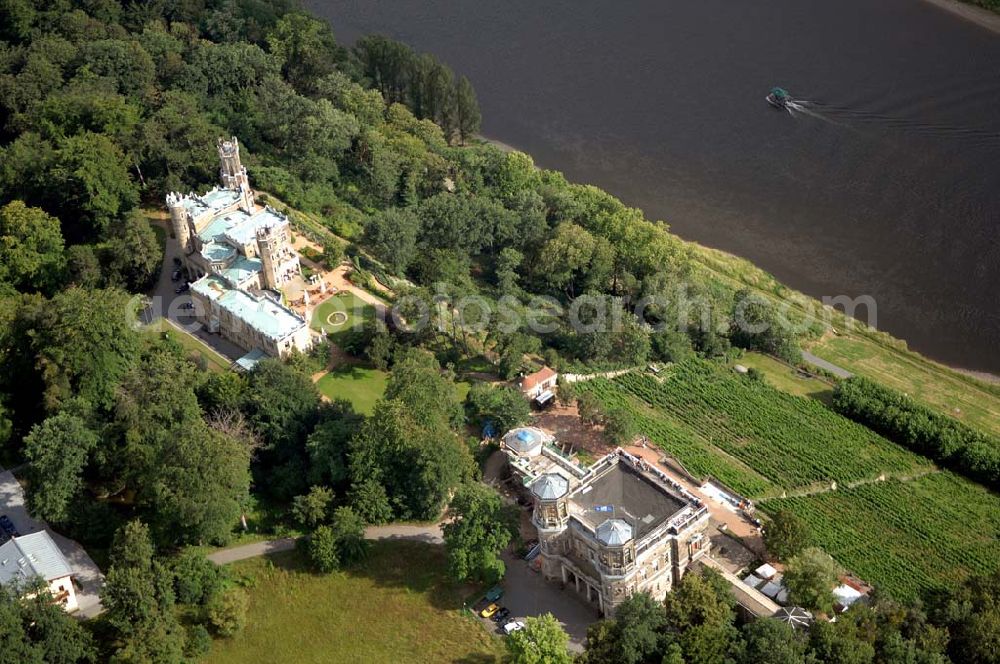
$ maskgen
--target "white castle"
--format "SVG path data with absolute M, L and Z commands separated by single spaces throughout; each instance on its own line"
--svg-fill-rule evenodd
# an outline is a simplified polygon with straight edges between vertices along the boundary
M 306 320 L 278 302 L 281 288 L 301 275 L 299 256 L 290 245 L 290 226 L 288 218 L 270 206 L 256 206 L 245 168 L 241 163 L 238 140 L 218 140 L 221 185 L 201 195 L 170 193 L 166 198 L 173 231 L 181 250 L 182 269 L 190 280 L 197 318 L 210 332 L 218 333 L 251 352 L 253 356 L 283 356 L 295 349 L 306 351 L 312 343 Z M 275 297 L 268 297 L 265 291 L 279 291 Z

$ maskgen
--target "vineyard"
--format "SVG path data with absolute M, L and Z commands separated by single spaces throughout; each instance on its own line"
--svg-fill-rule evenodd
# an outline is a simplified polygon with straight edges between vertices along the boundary
M 841 563 L 865 579 L 881 586 L 898 598 L 910 599 L 925 591 L 956 583 L 970 573 L 992 573 L 1000 560 L 1000 497 L 984 488 L 949 472 L 936 472 L 914 480 L 880 482 L 802 498 L 777 499 L 764 502 L 761 506 L 765 511 L 789 509 L 809 523 L 814 542 L 831 554 Z
M 585 385 L 607 406 L 625 406 L 633 412 L 640 431 L 698 475 L 711 474 L 746 495 L 756 497 L 773 494 L 777 490 L 835 482 L 843 484 L 887 474 L 909 473 L 930 466 L 929 462 L 827 409 L 819 402 L 789 395 L 761 382 L 755 382 L 709 362 L 696 360 L 673 365 L 662 382 L 647 375 L 632 373 L 609 380 L 595 380 Z

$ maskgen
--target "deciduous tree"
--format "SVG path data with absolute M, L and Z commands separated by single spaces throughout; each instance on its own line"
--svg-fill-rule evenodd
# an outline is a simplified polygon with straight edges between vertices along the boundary
M 525 619 L 525 627 L 511 634 L 506 640 L 507 650 L 512 664 L 569 664 L 574 659 L 568 650 L 569 637 L 556 619 L 550 612 L 537 617 L 529 617 Z
M 456 492 L 450 504 L 448 515 L 450 520 L 443 528 L 451 575 L 460 582 L 471 581 L 493 584 L 500 580 L 505 572 L 505 566 L 499 555 L 517 533 L 516 515 L 504 506 L 498 494 L 490 487 L 478 483 L 462 485 Z
M 828 613 L 832 612 L 834 599 L 832 591 L 836 583 L 839 571 L 837 564 L 827 553 L 817 548 L 807 548 L 788 560 L 784 580 L 791 602 L 808 609 Z

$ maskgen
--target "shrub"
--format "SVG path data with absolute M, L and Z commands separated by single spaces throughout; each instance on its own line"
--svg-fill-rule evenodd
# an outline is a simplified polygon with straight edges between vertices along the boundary
M 221 588 L 224 576 L 224 571 L 202 555 L 192 551 L 184 554 L 173 563 L 174 587 L 177 601 L 186 604 L 206 604 Z
M 329 573 L 339 569 L 340 563 L 337 536 L 333 529 L 328 526 L 318 526 L 308 538 L 307 546 L 307 555 L 310 563 L 315 570 L 324 573 Z
M 185 657 L 195 660 L 199 660 L 206 655 L 207 655 L 211 647 L 212 639 L 206 627 L 200 624 L 196 624 L 187 627 L 185 643 L 183 650 Z
M 208 605 L 206 614 L 209 622 L 218 635 L 224 637 L 230 637 L 242 630 L 245 625 L 248 606 L 248 594 L 240 588 L 230 588 L 216 595 Z

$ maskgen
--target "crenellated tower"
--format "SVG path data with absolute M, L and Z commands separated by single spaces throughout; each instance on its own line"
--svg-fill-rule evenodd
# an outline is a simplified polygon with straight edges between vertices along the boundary
M 167 195 L 166 200 L 167 206 L 171 217 L 171 221 L 174 235 L 183 253 L 187 254 L 191 252 L 191 243 L 188 212 L 184 204 L 187 197 L 182 194 L 172 192 Z
M 240 208 L 250 213 L 254 208 L 254 196 L 248 180 L 247 170 L 241 163 L 238 140 L 234 135 L 228 140 L 218 139 L 217 144 L 220 161 L 220 178 L 223 188 L 240 191 Z

